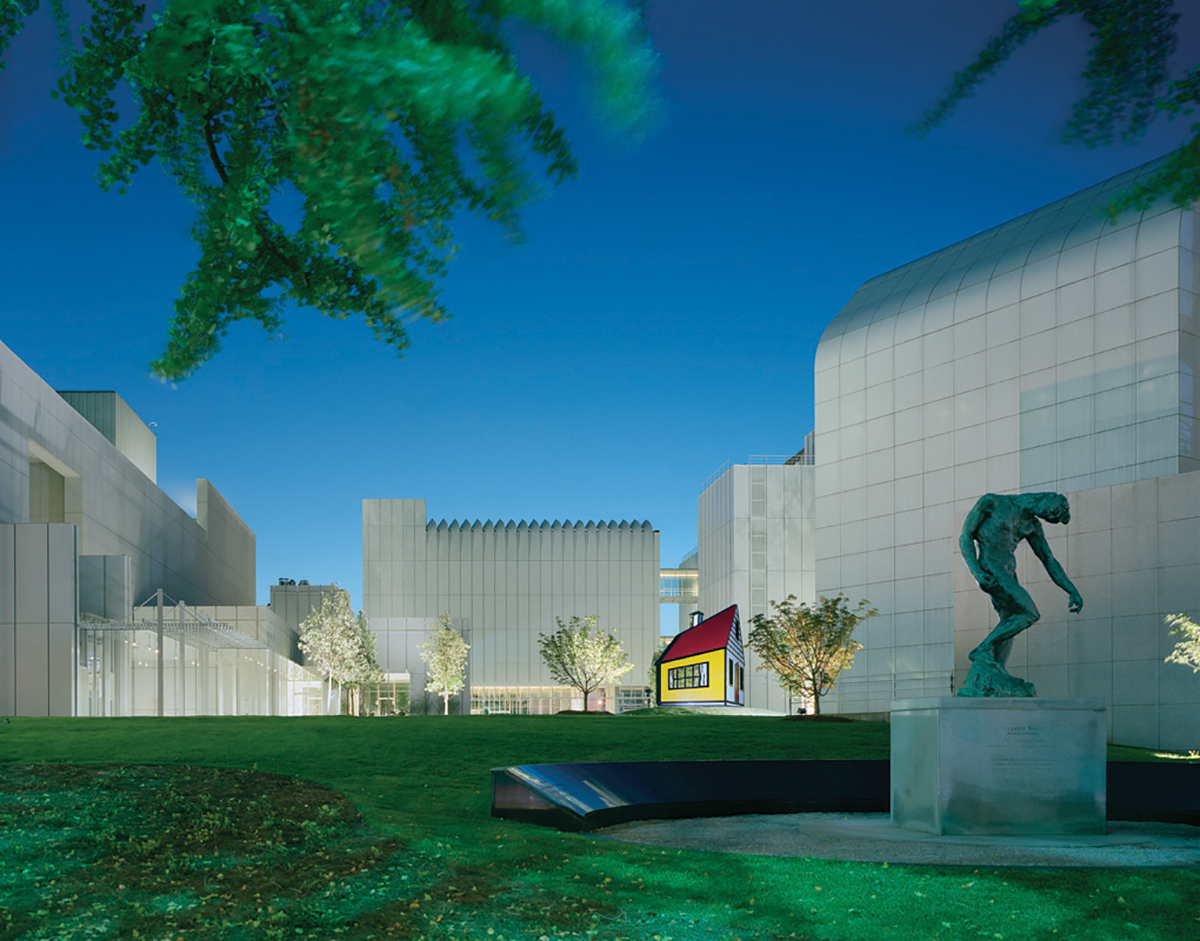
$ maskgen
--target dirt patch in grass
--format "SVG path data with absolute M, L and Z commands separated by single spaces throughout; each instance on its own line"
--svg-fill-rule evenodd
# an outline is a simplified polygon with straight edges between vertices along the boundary
M 6 937 L 40 938 L 237 936 L 271 938 L 324 938 L 350 924 L 370 896 L 390 899 L 411 896 L 422 880 L 413 878 L 400 854 L 402 845 L 367 828 L 355 808 L 337 792 L 302 779 L 238 770 L 186 767 L 94 765 L 0 766 L 0 838 L 5 850 L 0 889 L 1 933 Z
M 588 931 L 596 917 L 612 917 L 613 909 L 597 899 L 569 899 L 514 884 L 488 869 L 414 851 L 366 825 L 353 805 L 335 790 L 298 778 L 242 770 L 190 767 L 61 764 L 57 765 L 0 765 L 0 937 L 62 941 L 87 938 L 154 939 L 404 939 L 490 936 L 487 930 L 497 918 L 517 929 L 532 922 L 565 936 Z

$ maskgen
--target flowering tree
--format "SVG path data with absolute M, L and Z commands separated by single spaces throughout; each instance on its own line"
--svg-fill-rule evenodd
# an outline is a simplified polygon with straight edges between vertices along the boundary
M 559 683 L 579 689 L 583 696 L 585 713 L 590 692 L 632 670 L 634 665 L 626 657 L 620 643 L 613 634 L 597 630 L 598 616 L 589 616 L 582 619 L 573 615 L 568 626 L 556 617 L 558 629 L 553 635 L 538 634 L 541 653 L 553 678 Z
M 364 613 L 360 610 L 355 618 L 358 644 L 350 646 L 353 653 L 349 660 L 343 684 L 348 693 L 350 712 L 355 715 L 362 715 L 363 711 L 362 691 L 364 687 L 378 685 L 384 678 L 376 658 L 375 636 L 370 630 Z
M 453 627 L 453 622 L 448 614 L 442 614 L 431 637 L 420 644 L 419 652 L 427 667 L 426 689 L 439 693 L 443 697 L 444 715 L 448 715 L 449 696 L 459 693 L 465 686 L 465 674 L 470 646 Z
M 1184 639 L 1178 641 L 1174 650 L 1165 658 L 1165 662 L 1171 662 L 1192 667 L 1195 672 L 1200 672 L 1200 625 L 1184 614 L 1169 615 L 1165 620 L 1169 624 L 1173 626 L 1171 633 L 1182 635 Z
M 320 608 L 309 616 L 300 626 L 299 647 L 321 674 L 329 685 L 331 695 L 336 689 L 339 712 L 342 687 L 357 693 L 363 685 L 380 682 L 382 674 L 376 662 L 374 640 L 361 610 L 356 616 L 351 607 L 349 593 L 335 586 L 335 590 L 324 597 Z M 357 696 L 351 712 L 357 712 Z
M 820 698 L 832 688 L 842 670 L 853 662 L 854 654 L 864 646 L 851 638 L 854 629 L 862 621 L 879 613 L 864 600 L 854 609 L 849 608 L 846 598 L 840 594 L 832 599 L 821 597 L 816 605 L 797 604 L 793 594 L 781 603 L 770 603 L 777 613 L 770 619 L 761 614 L 754 616 L 747 644 L 764 661 L 757 669 L 772 669 L 778 674 L 780 684 L 792 694 L 812 701 L 815 714 L 820 715 Z

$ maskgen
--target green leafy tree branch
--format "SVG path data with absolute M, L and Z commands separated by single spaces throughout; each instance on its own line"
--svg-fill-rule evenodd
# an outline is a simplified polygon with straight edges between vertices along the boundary
M 663 654 L 675 637 L 660 637 L 658 644 L 647 672 L 647 679 L 650 690 L 650 698 L 652 703 L 657 700 L 658 688 L 658 677 L 660 661 Z
M 138 169 L 156 158 L 200 210 L 191 233 L 202 253 L 176 301 L 165 351 L 151 366 L 162 379 L 183 379 L 219 352 L 222 339 L 236 320 L 255 320 L 271 333 L 281 329 L 283 304 L 292 300 L 338 320 L 360 314 L 378 337 L 400 354 L 411 344 L 406 324 L 418 319 L 440 321 L 449 314 L 438 298 L 438 286 L 455 252 L 451 222 L 463 209 L 481 214 L 520 239 L 519 210 L 539 193 L 528 165 L 533 160 L 554 185 L 576 175 L 578 166 L 563 132 L 501 34 L 505 21 L 521 21 L 582 52 L 595 74 L 599 99 L 612 125 L 635 137 L 653 123 L 655 58 L 637 12 L 615 0 L 417 0 L 399 5 L 359 0 L 173 0 L 147 23 L 145 6 L 129 0 L 94 0 L 77 49 L 71 43 L 64 0 L 52 0 L 55 18 L 67 48 L 66 67 L 54 95 L 79 112 L 85 146 L 106 152 L 97 180 L 104 189 L 124 192 Z M 0 56 L 40 1 L 0 0 Z M 272 199 L 287 189 L 302 198 L 302 219 L 292 231 L 271 216 Z M 114 92 L 123 81 L 133 94 L 136 114 L 120 131 Z
M 1165 662 L 1190 666 L 1194 672 L 1200 672 L 1200 625 L 1184 613 L 1166 616 L 1166 623 L 1172 626 L 1171 634 L 1181 635 L 1183 639 L 1178 641 L 1173 651 L 1165 658 Z
M 1079 16 L 1091 29 L 1093 43 L 1083 76 L 1088 91 L 1077 101 L 1063 131 L 1063 142 L 1080 142 L 1091 148 L 1112 144 L 1118 133 L 1125 144 L 1140 139 L 1157 113 L 1191 115 L 1200 100 L 1200 65 L 1191 66 L 1179 80 L 1169 82 L 1168 60 L 1176 49 L 1178 15 L 1171 0 L 1018 0 L 1018 10 L 984 48 L 972 64 L 956 73 L 947 94 L 908 131 L 921 138 L 944 123 L 964 100 L 972 96 L 980 85 L 1036 34 L 1065 17 Z M 1099 210 L 1113 223 L 1127 209 L 1146 210 L 1160 195 L 1169 194 L 1176 205 L 1187 206 L 1200 197 L 1200 122 L 1190 126 L 1194 136 L 1177 149 L 1151 177 L 1122 191 Z

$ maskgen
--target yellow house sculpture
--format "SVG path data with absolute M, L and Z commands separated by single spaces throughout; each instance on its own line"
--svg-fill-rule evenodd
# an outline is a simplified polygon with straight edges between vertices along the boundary
M 741 706 L 745 704 L 744 655 L 737 605 L 733 605 L 677 635 L 659 658 L 657 670 L 657 705 L 731 705 Z

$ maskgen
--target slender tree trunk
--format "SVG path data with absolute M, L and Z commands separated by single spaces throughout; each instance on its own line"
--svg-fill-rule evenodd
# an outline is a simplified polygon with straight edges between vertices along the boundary
M 444 690 L 443 694 L 444 706 L 444 715 L 448 716 L 448 712 L 449 692 Z
M 586 714 L 588 706 L 589 691 L 585 689 L 583 692 L 583 710 Z
M 820 699 L 821 695 L 819 690 L 814 689 L 813 693 L 814 715 L 818 716 L 821 714 L 820 709 Z

